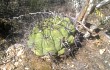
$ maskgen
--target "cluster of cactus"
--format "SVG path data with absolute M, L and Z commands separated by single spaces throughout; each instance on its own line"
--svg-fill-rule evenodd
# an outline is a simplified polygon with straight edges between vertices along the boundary
M 70 22 L 69 18 L 63 17 L 64 18 L 57 16 L 53 17 L 55 18 L 48 18 L 43 21 L 40 23 L 36 24 L 36 25 L 33 29 L 31 34 L 30 34 L 28 38 L 29 38 L 28 42 L 28 46 L 30 47 L 34 47 L 34 53 L 39 56 L 47 55 L 51 54 L 52 55 L 58 55 L 58 56 L 63 54 L 65 53 L 65 49 L 66 47 L 65 42 L 69 47 L 69 45 L 74 43 L 74 37 L 73 35 L 75 31 L 73 24 Z

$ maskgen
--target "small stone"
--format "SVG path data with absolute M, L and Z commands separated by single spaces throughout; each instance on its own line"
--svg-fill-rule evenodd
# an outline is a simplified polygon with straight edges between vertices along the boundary
M 100 49 L 99 51 L 101 55 L 105 52 L 105 49 Z
M 71 67 L 74 67 L 74 65 L 71 65 Z
M 109 61 L 104 61 L 106 63 Z
M 25 67 L 25 70 L 29 70 L 29 68 L 27 67 Z
M 17 62 L 16 62 L 13 64 L 17 67 L 19 63 Z
M 106 50 L 108 51 L 109 54 L 110 52 L 110 50 Z
M 95 25 L 91 25 L 90 27 L 90 31 L 92 31 L 93 33 L 94 29 L 97 29 L 97 26 Z
M 87 31 L 84 35 L 83 37 L 86 38 L 88 38 L 90 35 L 91 34 Z
M 20 62 L 22 62 L 22 59 L 17 60 Z
M 19 56 L 23 54 L 23 50 L 19 50 L 21 51 L 18 51 L 17 56 Z

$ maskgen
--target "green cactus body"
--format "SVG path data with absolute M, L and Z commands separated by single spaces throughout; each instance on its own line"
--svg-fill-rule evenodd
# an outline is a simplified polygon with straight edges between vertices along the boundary
M 63 18 L 56 16 L 58 17 L 45 19 L 45 20 L 41 22 L 43 23 L 42 28 L 38 28 L 40 27 L 37 25 L 33 28 L 32 32 L 29 36 L 28 38 L 29 38 L 28 42 L 28 46 L 30 47 L 34 47 L 34 51 L 36 55 L 41 56 L 50 54 L 55 55 L 60 55 L 65 53 L 65 48 L 63 44 L 63 42 L 66 42 L 64 41 L 68 42 L 69 45 L 73 43 L 74 43 L 74 37 L 73 35 L 74 31 L 75 31 L 73 26 L 71 22 L 70 24 L 70 20 L 67 18 Z

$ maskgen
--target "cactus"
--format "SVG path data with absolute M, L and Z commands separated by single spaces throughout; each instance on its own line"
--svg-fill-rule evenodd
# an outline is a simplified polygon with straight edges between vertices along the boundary
M 30 34 L 28 38 L 29 38 L 28 42 L 28 46 L 30 47 L 34 47 L 34 51 L 36 55 L 41 56 L 50 54 L 53 55 L 60 55 L 65 53 L 65 48 L 63 44 L 65 43 L 63 42 L 67 42 L 68 44 L 69 45 L 74 43 L 74 38 L 73 34 L 75 30 L 74 27 L 70 21 L 69 18 L 62 18 L 57 16 L 53 18 L 48 18 L 43 21 L 35 26 L 33 29 L 31 34 Z

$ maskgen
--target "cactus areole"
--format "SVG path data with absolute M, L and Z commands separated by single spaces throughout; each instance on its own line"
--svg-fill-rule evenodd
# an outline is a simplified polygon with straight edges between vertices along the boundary
M 56 16 L 52 18 L 48 18 L 41 22 L 37 24 L 36 25 L 33 29 L 31 34 L 30 34 L 28 38 L 29 38 L 28 41 L 28 46 L 30 47 L 34 47 L 34 50 L 33 50 L 36 55 L 39 56 L 50 55 L 48 54 L 55 55 L 59 55 L 57 56 L 64 54 L 65 52 L 66 47 L 69 46 L 74 43 L 74 37 L 73 35 L 75 30 L 73 25 L 70 21 L 69 18 Z

